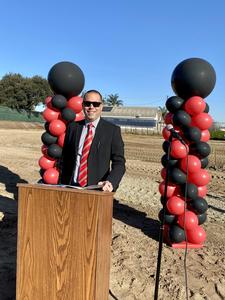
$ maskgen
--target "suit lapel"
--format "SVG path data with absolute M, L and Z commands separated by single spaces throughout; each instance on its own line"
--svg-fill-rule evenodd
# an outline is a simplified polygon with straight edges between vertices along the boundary
M 81 122 L 77 123 L 77 128 L 75 132 L 74 139 L 75 155 L 77 156 L 79 144 L 82 131 L 83 127 L 85 123 L 86 122 Z

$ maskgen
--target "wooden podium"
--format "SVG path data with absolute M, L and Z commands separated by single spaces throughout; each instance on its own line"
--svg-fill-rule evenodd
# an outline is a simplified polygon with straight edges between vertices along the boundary
M 109 296 L 109 283 L 111 242 L 112 230 L 112 215 L 113 193 L 97 191 L 78 190 L 76 189 L 41 185 L 35 184 L 18 184 L 19 192 L 18 219 L 17 273 L 17 300 L 106 300 Z

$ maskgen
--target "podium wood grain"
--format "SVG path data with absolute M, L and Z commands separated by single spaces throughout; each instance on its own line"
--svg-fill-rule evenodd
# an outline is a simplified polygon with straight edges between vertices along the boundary
M 103 300 L 108 299 L 109 288 L 110 254 L 112 222 L 112 193 L 92 191 L 83 191 L 65 188 L 61 188 L 38 185 L 31 185 L 19 184 L 18 235 L 17 258 L 17 300 Z

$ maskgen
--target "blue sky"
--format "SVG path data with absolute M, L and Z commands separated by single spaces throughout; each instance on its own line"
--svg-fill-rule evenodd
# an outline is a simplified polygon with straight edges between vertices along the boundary
M 85 0 L 79 1 L 74 0 L 54 1 L 41 0 L 35 1 L 18 1 L 2 0 L 1 5 L 0 28 L 1 45 L 0 50 L 0 77 L 9 72 L 20 73 L 24 76 L 40 75 L 46 78 L 49 70 L 56 63 L 60 61 L 70 61 L 77 64 L 83 71 L 85 75 L 85 90 L 92 89 L 98 89 L 105 95 L 118 93 L 125 105 L 164 106 L 167 96 L 174 95 L 171 85 L 171 76 L 176 65 L 186 58 L 199 57 L 205 59 L 213 65 L 217 75 L 216 87 L 206 99 L 210 107 L 210 113 L 215 121 L 225 121 L 225 1 L 193 0 L 183 1 L 119 0 L 108 1 L 98 0 L 89 1 Z

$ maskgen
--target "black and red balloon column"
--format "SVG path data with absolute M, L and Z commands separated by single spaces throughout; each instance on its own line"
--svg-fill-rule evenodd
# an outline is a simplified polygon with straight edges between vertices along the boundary
M 42 114 L 45 121 L 45 132 L 42 134 L 41 139 L 43 144 L 41 148 L 42 154 L 41 158 L 39 159 L 40 173 L 43 182 L 47 184 L 57 184 L 59 179 L 58 160 L 61 159 L 67 123 L 73 121 L 78 121 L 84 119 L 82 108 L 82 99 L 79 95 L 83 89 L 85 80 L 83 72 L 76 64 L 69 62 L 59 62 L 51 68 L 48 74 L 48 81 L 51 88 L 54 93 L 53 97 L 47 97 L 45 101 L 46 107 Z
M 159 214 L 160 221 L 164 216 L 164 237 L 168 243 L 175 247 L 186 248 L 186 242 L 189 247 L 201 247 L 206 239 L 206 233 L 201 225 L 206 221 L 206 213 L 208 205 L 205 199 L 207 192 L 207 186 L 210 180 L 210 175 L 206 168 L 208 164 L 208 156 L 210 153 L 210 147 L 208 143 L 210 136 L 209 129 L 212 125 L 213 120 L 209 113 L 209 107 L 205 99 L 212 91 L 216 82 L 216 75 L 213 67 L 205 60 L 198 58 L 191 58 L 183 61 L 177 65 L 172 74 L 171 83 L 173 90 L 176 95 L 167 99 L 166 104 L 168 112 L 164 119 L 167 126 L 163 129 L 162 133 L 165 140 L 163 146 L 164 154 L 161 161 L 163 166 L 161 173 L 163 180 L 159 186 L 159 190 L 163 207 Z M 180 139 L 177 138 L 176 134 L 180 135 Z

